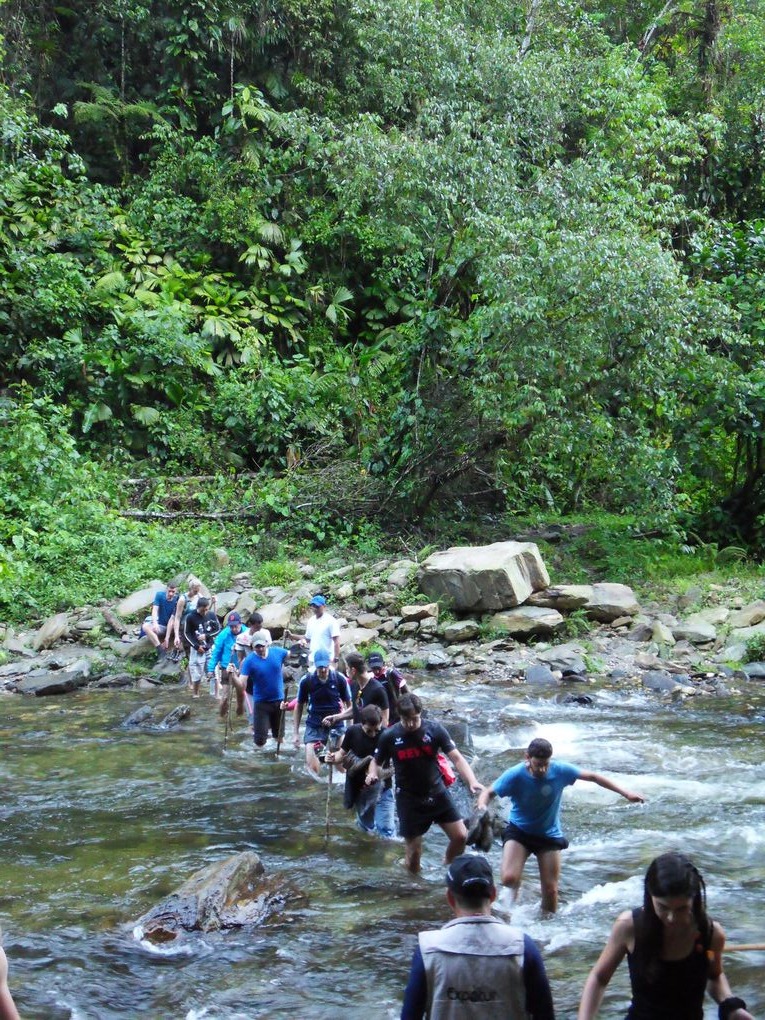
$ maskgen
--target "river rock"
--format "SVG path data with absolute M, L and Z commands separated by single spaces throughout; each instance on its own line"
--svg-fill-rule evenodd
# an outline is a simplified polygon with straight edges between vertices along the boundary
M 419 622 L 431 618 L 438 619 L 439 611 L 439 607 L 437 603 L 431 603 L 429 604 L 409 605 L 401 607 L 400 614 L 404 622 Z
M 536 634 L 541 635 L 549 635 L 565 623 L 564 618 L 556 609 L 533 606 L 519 606 L 519 607 L 495 614 L 490 619 L 489 623 L 494 630 L 520 637 Z
M 137 679 L 134 675 L 127 673 L 107 673 L 90 683 L 88 687 L 96 689 L 116 689 L 128 687 L 132 687 Z
M 335 598 L 339 601 L 345 601 L 351 598 L 354 593 L 354 585 L 350 582 L 345 582 L 337 587 L 335 591 Z
M 765 679 L 765 663 L 759 662 L 746 663 L 741 669 L 748 679 L 754 679 L 761 680 Z
M 458 643 L 472 640 L 478 636 L 480 632 L 480 625 L 476 620 L 468 619 L 445 624 L 442 628 L 441 633 L 444 640 L 447 644 Z
M 653 639 L 653 625 L 646 619 L 634 621 L 633 625 L 627 635 L 628 639 L 636 643 L 640 643 L 649 641 Z M 618 622 L 614 620 L 614 625 Z
M 218 616 L 223 617 L 233 610 L 239 599 L 240 593 L 234 590 L 229 590 L 217 593 L 216 610 Z
M 38 696 L 45 696 L 66 693 L 85 686 L 88 682 L 90 677 L 90 662 L 85 658 L 81 658 L 66 664 L 62 669 L 45 669 L 33 670 L 10 686 L 19 693 Z
M 681 686 L 679 682 L 667 672 L 658 670 L 646 671 L 641 678 L 641 685 L 656 692 L 664 693 L 673 691 Z
M 177 706 L 163 718 L 159 724 L 159 729 L 165 730 L 174 728 L 191 715 L 191 711 L 189 706 L 184 704 Z
M 360 613 L 356 621 L 358 626 L 366 629 L 379 630 L 379 627 L 382 625 L 383 621 L 382 617 L 375 613 Z
M 255 596 L 260 594 L 251 590 L 243 590 L 239 595 L 234 605 L 233 610 L 239 614 L 244 624 L 247 623 L 251 615 L 257 608 L 257 600 Z
M 566 670 L 582 673 L 586 673 L 586 667 L 583 660 L 584 650 L 580 644 L 569 643 L 553 647 L 537 654 L 537 658 L 553 669 Z
M 422 658 L 426 669 L 433 670 L 447 668 L 453 664 L 453 659 L 445 649 L 439 645 L 425 645 L 418 650 L 417 655 Z
M 741 629 L 753 626 L 765 620 L 765 600 L 758 600 L 730 614 L 727 622 L 732 629 Z
M 534 543 L 503 542 L 479 547 L 453 547 L 445 551 L 434 553 L 425 560 L 418 573 L 418 585 L 424 593 L 434 599 L 448 598 L 458 612 L 486 612 L 515 607 L 526 601 L 532 593 L 549 586 L 549 576 L 538 549 Z
M 340 646 L 343 651 L 351 651 L 356 649 L 360 646 L 374 641 L 378 636 L 378 630 L 359 627 L 346 627 L 341 629 L 340 634 Z
M 30 646 L 30 641 L 33 640 L 33 634 L 19 634 L 7 633 L 3 643 L 3 648 L 8 652 L 14 655 L 20 655 L 25 657 L 34 658 L 37 653 Z
M 702 617 L 701 613 L 690 616 L 677 624 L 673 629 L 673 635 L 676 640 L 685 640 L 694 645 L 707 643 L 715 640 L 717 635 L 715 626 Z
M 144 704 L 128 715 L 119 725 L 123 728 L 133 728 L 138 727 L 148 722 L 152 717 L 153 712 L 152 707 L 148 704 Z
M 193 874 L 180 888 L 140 918 L 134 931 L 138 938 L 154 943 L 162 943 L 175 940 L 182 931 L 211 931 L 261 923 L 284 906 L 287 894 L 275 880 L 266 880 L 263 866 L 257 854 L 252 851 L 247 851 L 215 863 Z
M 591 585 L 561 585 L 546 589 L 529 599 L 530 604 L 546 606 L 564 611 L 583 609 L 589 618 L 602 622 L 612 622 L 623 616 L 632 617 L 638 614 L 640 608 L 633 592 L 629 586 L 617 583 L 601 582 Z
M 33 647 L 36 651 L 50 648 L 61 638 L 68 634 L 70 625 L 68 613 L 62 612 L 51 617 L 46 620 L 36 633 L 32 643 Z
M 144 635 L 133 643 L 129 644 L 116 643 L 115 651 L 130 660 L 145 658 L 156 656 L 157 650 L 148 637 Z
M 405 588 L 409 583 L 416 566 L 415 562 L 408 559 L 395 561 L 391 566 L 391 570 L 387 578 L 387 583 L 396 588 Z
M 526 683 L 535 686 L 557 686 L 559 680 L 548 666 L 543 664 L 534 664 L 527 667 L 524 675 Z
M 653 625 L 652 632 L 652 640 L 660 645 L 674 646 L 676 640 L 670 626 L 666 623 L 660 620 L 656 620 Z
M 263 618 L 263 624 L 264 628 L 268 629 L 274 639 L 281 639 L 289 625 L 291 616 L 291 607 L 287 604 L 275 602 L 270 602 L 258 607 L 258 611 Z
M 152 605 L 156 592 L 165 590 L 165 583 L 159 580 L 152 580 L 146 587 L 134 592 L 121 601 L 116 607 L 117 614 L 124 618 L 132 617 L 140 613 L 145 613 Z
M 729 638 L 737 643 L 741 643 L 745 644 L 755 638 L 760 638 L 765 636 L 765 621 L 751 626 L 743 628 L 737 628 L 730 631 Z

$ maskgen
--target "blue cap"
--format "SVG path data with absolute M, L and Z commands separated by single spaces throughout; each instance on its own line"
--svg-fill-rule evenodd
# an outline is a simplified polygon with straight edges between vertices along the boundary
M 241 617 L 236 612 L 232 612 L 229 616 L 227 622 L 227 626 L 236 625 L 241 625 L 242 623 Z
M 322 606 L 326 605 L 326 598 L 320 594 L 316 594 L 311 600 L 310 604 L 316 606 Z
M 314 662 L 316 668 L 324 667 L 328 667 L 330 663 L 330 657 L 328 652 L 324 649 L 320 649 L 315 653 Z

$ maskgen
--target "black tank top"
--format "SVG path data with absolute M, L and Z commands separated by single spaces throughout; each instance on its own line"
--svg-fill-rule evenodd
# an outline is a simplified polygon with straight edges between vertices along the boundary
M 708 951 L 711 946 L 711 921 L 706 939 L 699 935 L 691 952 L 686 958 L 675 961 L 659 961 L 658 971 L 650 982 L 646 974 L 647 959 L 636 941 L 634 952 L 627 955 L 632 988 L 632 1002 L 625 1020 L 703 1020 L 703 1003 L 709 972 L 709 962 Z M 633 921 L 637 929 L 643 908 L 632 910 Z

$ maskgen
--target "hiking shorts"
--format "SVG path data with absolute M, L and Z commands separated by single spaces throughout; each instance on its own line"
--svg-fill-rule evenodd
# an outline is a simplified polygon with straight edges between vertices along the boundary
M 462 816 L 455 806 L 447 791 L 428 797 L 418 797 L 396 790 L 396 807 L 398 815 L 400 835 L 407 839 L 415 838 L 426 833 L 433 824 L 446 824 L 462 820 Z
M 569 845 L 569 841 L 563 837 L 559 838 L 527 833 L 512 823 L 508 823 L 503 831 L 502 838 L 504 843 L 510 840 L 520 843 L 530 854 L 537 855 L 544 852 L 565 850 Z

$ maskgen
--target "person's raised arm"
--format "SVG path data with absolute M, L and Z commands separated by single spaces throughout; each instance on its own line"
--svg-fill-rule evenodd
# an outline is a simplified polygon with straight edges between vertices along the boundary
M 725 940 L 724 931 L 716 922 L 713 928 L 711 946 L 711 957 L 707 987 L 709 994 L 721 1008 L 720 1016 L 724 1016 L 726 1020 L 754 1020 L 753 1016 L 747 1010 L 743 1000 L 735 996 L 732 991 L 727 978 L 723 970 L 722 956 Z
M 592 782 L 602 787 L 618 794 L 633 803 L 644 803 L 645 799 L 641 794 L 635 793 L 627 790 L 605 777 L 595 772 L 581 771 L 578 778 L 583 781 Z
M 470 766 L 464 757 L 458 749 L 455 748 L 447 754 L 449 759 L 453 762 L 458 773 L 473 794 L 484 792 L 484 787 L 476 778 Z
M 607 985 L 629 949 L 634 943 L 634 925 L 631 912 L 627 911 L 619 916 L 613 927 L 608 940 L 598 960 L 586 979 L 576 1020 L 593 1020 L 598 1014 Z

